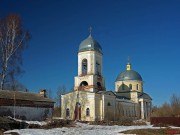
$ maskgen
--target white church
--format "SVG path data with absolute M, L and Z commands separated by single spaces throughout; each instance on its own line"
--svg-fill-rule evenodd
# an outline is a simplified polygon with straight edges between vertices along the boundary
M 137 119 L 147 119 L 150 117 L 151 113 L 152 98 L 148 94 L 144 92 L 143 81 L 141 75 L 137 72 L 131 69 L 131 64 L 129 61 L 126 66 L 126 70 L 121 72 L 117 77 L 115 83 L 115 92 L 111 91 L 106 91 L 105 85 L 105 81 L 103 75 L 103 54 L 101 46 L 90 34 L 89 37 L 82 41 L 79 46 L 78 55 L 78 76 L 75 77 L 74 90 L 61 96 L 61 101 L 62 105 L 61 114 L 62 118 L 66 119 L 87 121 L 106 120 L 118 120 L 124 117 L 129 117 Z

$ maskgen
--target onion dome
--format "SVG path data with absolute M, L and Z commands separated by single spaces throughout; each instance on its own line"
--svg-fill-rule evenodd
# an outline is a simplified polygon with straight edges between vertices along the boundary
M 116 81 L 123 81 L 132 80 L 143 81 L 143 80 L 140 74 L 137 72 L 133 70 L 131 70 L 131 65 L 129 62 L 127 65 L 126 71 L 121 72 L 118 76 L 117 75 Z
M 97 51 L 101 53 L 102 53 L 102 49 L 100 45 L 96 40 L 92 38 L 91 33 L 88 38 L 87 38 L 81 42 L 79 48 L 79 52 L 90 51 Z

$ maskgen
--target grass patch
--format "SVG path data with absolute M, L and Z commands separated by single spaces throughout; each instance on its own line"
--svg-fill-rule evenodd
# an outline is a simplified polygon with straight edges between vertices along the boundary
M 161 128 L 159 129 L 138 129 L 130 130 L 121 132 L 119 133 L 129 134 L 144 135 L 169 135 L 176 134 L 180 134 L 180 127 L 179 129 L 165 128 Z

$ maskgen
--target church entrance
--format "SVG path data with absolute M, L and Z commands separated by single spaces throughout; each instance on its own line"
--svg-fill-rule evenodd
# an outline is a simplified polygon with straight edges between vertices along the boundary
M 76 103 L 74 113 L 74 120 L 81 120 L 81 104 L 77 102 Z

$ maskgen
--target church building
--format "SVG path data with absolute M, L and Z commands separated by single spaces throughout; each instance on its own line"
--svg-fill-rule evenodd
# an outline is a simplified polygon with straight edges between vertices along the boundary
M 151 103 L 152 99 L 148 94 L 144 92 L 143 85 L 143 79 L 139 73 L 131 69 L 131 64 L 129 61 L 126 66 L 126 70 L 120 73 L 117 77 L 115 83 L 115 91 L 107 91 L 105 87 L 105 81 L 103 75 L 103 54 L 101 45 L 94 39 L 90 33 L 89 37 L 82 41 L 79 46 L 78 55 L 78 76 L 75 77 L 74 90 L 70 92 L 66 93 L 61 96 L 61 107 L 62 105 L 61 114 L 62 118 L 66 119 L 87 121 L 106 120 L 118 120 L 124 117 L 129 117 L 139 119 L 149 119 L 151 112 Z

